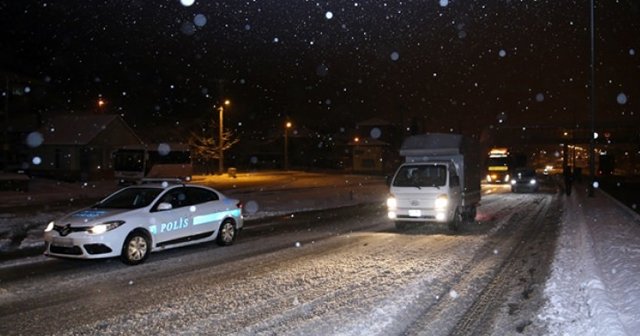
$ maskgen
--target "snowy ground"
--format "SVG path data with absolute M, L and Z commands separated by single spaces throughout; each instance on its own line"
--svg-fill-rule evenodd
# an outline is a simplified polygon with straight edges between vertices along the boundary
M 635 335 L 640 326 L 640 217 L 604 193 L 597 190 L 594 198 L 587 197 L 584 186 L 576 186 L 571 197 L 564 197 L 564 211 L 561 232 L 551 275 L 546 285 L 545 294 L 548 300 L 538 317 L 547 326 L 550 335 Z M 331 208 L 362 203 L 383 202 L 386 195 L 386 188 L 381 178 L 311 174 L 275 174 L 269 177 L 258 174 L 249 174 L 233 180 L 221 177 L 207 177 L 206 182 L 216 183 L 229 194 L 244 201 L 249 218 L 254 218 L 289 213 L 294 211 Z M 35 183 L 29 193 L 0 192 L 0 254 L 12 244 L 7 233 L 27 225 L 26 237 L 21 244 L 25 247 L 41 244 L 42 229 L 48 220 L 59 215 L 56 211 L 36 211 L 27 215 L 14 213 L 9 206 L 95 197 L 115 187 L 110 184 L 92 184 L 80 185 Z
M 539 317 L 547 322 L 552 335 L 636 335 L 640 329 L 640 261 L 640 216 L 599 190 L 592 199 L 587 197 L 584 188 L 577 186 L 571 196 L 566 199 L 561 231 L 551 277 L 546 284 L 545 293 L 549 300 Z

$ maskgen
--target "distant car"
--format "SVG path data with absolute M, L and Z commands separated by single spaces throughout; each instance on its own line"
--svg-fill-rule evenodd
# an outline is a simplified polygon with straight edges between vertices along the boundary
M 539 184 L 540 182 L 536 174 L 535 170 L 531 169 L 517 169 L 514 174 L 511 180 L 511 192 L 537 192 L 539 189 Z
M 242 204 L 236 199 L 228 198 L 218 191 L 208 187 L 196 185 L 156 183 L 126 187 L 119 190 L 91 207 L 67 215 L 48 224 L 44 233 L 46 249 L 44 255 L 56 257 L 86 259 L 120 257 L 125 264 L 134 265 L 144 262 L 150 252 L 215 240 L 218 244 L 223 246 L 232 244 L 243 225 Z

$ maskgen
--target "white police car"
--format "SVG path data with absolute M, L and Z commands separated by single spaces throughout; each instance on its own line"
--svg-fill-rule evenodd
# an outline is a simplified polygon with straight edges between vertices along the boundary
M 119 190 L 91 207 L 70 214 L 49 223 L 44 232 L 44 238 L 46 247 L 45 255 L 56 257 L 88 259 L 112 257 L 120 256 L 124 263 L 131 265 L 142 263 L 151 252 L 213 240 L 222 246 L 232 244 L 243 225 L 242 205 L 238 200 L 229 198 L 211 188 L 189 184 L 171 185 L 164 183 L 132 186 Z

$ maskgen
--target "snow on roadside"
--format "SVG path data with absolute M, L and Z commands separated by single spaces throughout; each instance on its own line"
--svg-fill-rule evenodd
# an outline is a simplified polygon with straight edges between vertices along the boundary
M 586 191 L 577 188 L 576 192 L 566 200 L 560 236 L 551 275 L 546 285 L 545 294 L 549 300 L 538 317 L 549 325 L 549 335 L 633 335 L 640 327 L 640 322 L 637 318 L 640 314 L 640 262 L 640 216 L 633 213 L 603 192 L 598 191 L 594 198 L 586 197 Z

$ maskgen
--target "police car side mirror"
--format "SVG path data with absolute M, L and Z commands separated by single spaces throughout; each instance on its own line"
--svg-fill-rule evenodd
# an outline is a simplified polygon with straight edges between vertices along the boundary
M 158 205 L 157 210 L 160 211 L 171 210 L 173 208 L 171 203 L 163 202 Z

